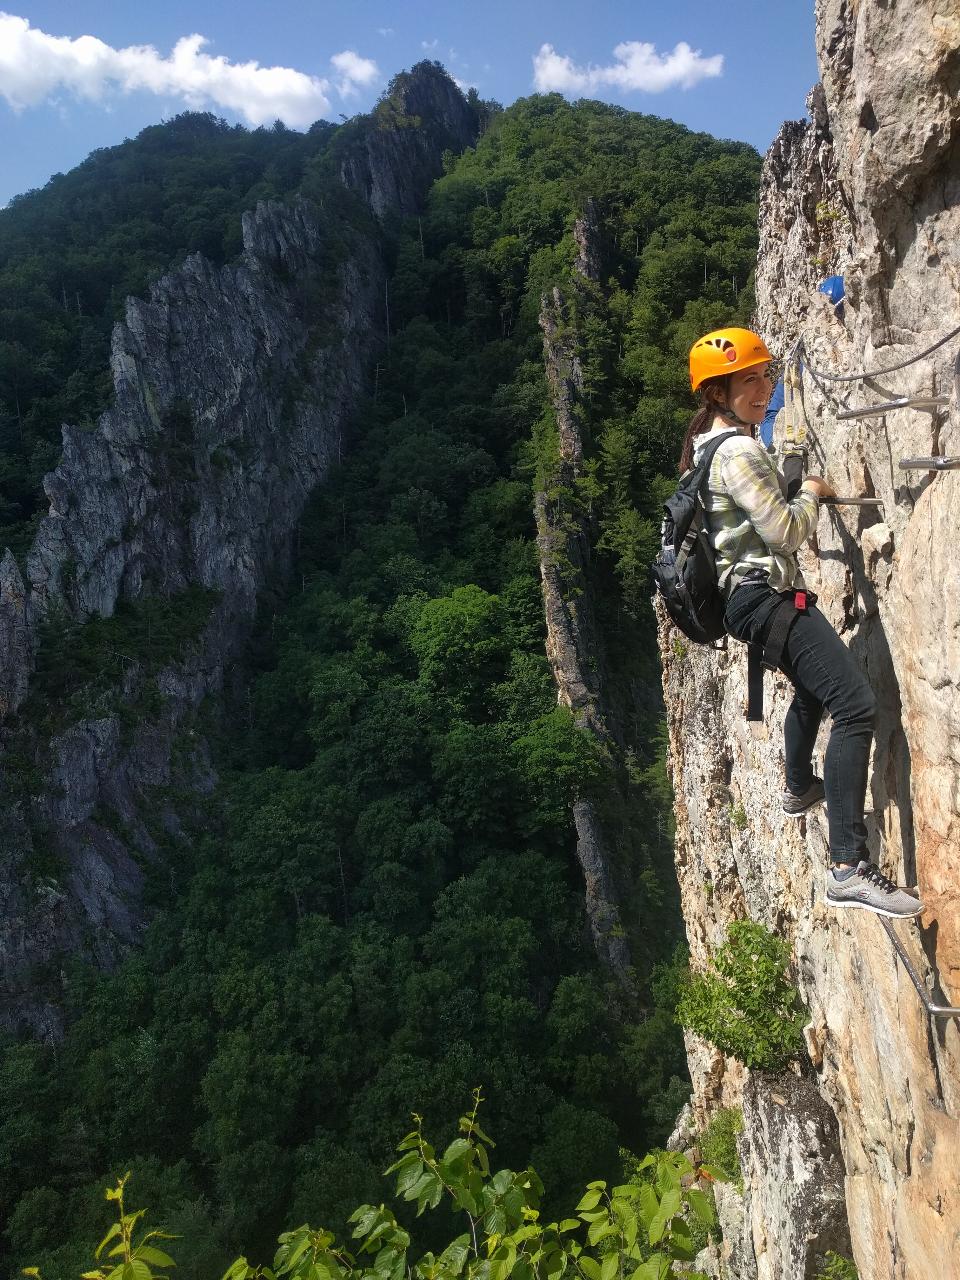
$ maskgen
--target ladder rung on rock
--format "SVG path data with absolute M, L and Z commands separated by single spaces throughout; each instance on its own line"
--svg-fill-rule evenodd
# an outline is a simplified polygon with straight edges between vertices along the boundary
M 899 467 L 903 470 L 931 470 L 942 471 L 960 469 L 960 457 L 938 456 L 904 458 L 900 460 Z
M 906 952 L 889 919 L 881 916 L 879 918 L 914 985 L 928 1014 L 935 1017 L 960 1017 L 960 1008 L 936 1004 L 930 1000 L 925 986 Z
M 852 409 L 840 411 L 835 415 L 838 421 L 874 416 L 879 416 L 892 411 L 905 408 L 923 410 L 949 405 L 949 396 L 931 396 L 929 397 L 904 397 L 870 406 L 863 406 Z

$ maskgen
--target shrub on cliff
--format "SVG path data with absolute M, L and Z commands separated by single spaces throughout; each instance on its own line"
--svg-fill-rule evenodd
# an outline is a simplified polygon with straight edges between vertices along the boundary
M 714 1169 L 719 1169 L 742 1193 L 743 1185 L 742 1170 L 737 1145 L 737 1137 L 743 1130 L 743 1118 L 742 1109 L 737 1107 L 719 1109 L 713 1116 L 699 1140 L 699 1144 L 703 1161 Z
M 856 1265 L 849 1259 L 832 1251 L 828 1251 L 825 1256 L 823 1269 L 819 1272 L 815 1280 L 858 1280 L 859 1275 Z
M 801 1031 L 806 1019 L 798 994 L 785 973 L 790 959 L 789 947 L 760 924 L 747 920 L 730 924 L 727 941 L 713 956 L 708 973 L 691 976 L 685 985 L 678 1004 L 678 1018 L 684 1027 L 698 1033 L 722 1051 L 753 1069 L 778 1070 L 804 1049 Z

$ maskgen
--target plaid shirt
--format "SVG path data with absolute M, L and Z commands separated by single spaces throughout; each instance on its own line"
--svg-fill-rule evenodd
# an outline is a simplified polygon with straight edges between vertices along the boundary
M 789 502 L 785 495 L 785 483 L 774 462 L 762 445 L 747 435 L 738 435 L 721 444 L 714 456 L 707 485 L 703 489 L 710 539 L 714 548 L 721 590 L 728 596 L 748 572 L 761 569 L 769 575 L 769 585 L 779 592 L 805 586 L 795 554 L 816 529 L 820 501 L 812 491 L 802 490 Z M 732 429 L 722 424 L 695 438 L 695 462 L 707 442 Z

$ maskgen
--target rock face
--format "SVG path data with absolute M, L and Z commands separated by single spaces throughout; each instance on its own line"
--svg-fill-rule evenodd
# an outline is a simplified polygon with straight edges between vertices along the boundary
M 583 443 L 578 407 L 584 381 L 569 310 L 560 290 L 555 288 L 541 303 L 540 326 L 544 336 L 544 361 L 557 431 L 557 465 L 533 497 L 547 634 L 546 648 L 560 704 L 570 707 L 577 723 L 606 745 L 612 737 L 609 716 L 602 694 L 601 643 L 595 619 L 590 574 L 590 537 L 586 522 L 571 499 L 573 487 L 583 468 Z M 630 951 L 622 928 L 619 900 L 607 842 L 595 803 L 582 796 L 573 805 L 578 860 L 584 877 L 586 910 L 596 953 L 627 992 L 632 992 Z M 575 223 L 575 235 L 580 251 L 576 270 L 585 281 L 596 280 L 597 246 L 591 201 L 586 216 Z
M 742 1158 L 746 1196 L 744 1223 L 751 1227 L 742 1235 L 742 1258 L 752 1259 L 759 1272 L 814 1280 L 823 1269 L 828 1251 L 849 1257 L 850 1245 L 843 1186 L 844 1168 L 839 1149 L 836 1118 L 812 1082 L 787 1073 L 773 1080 L 753 1078 L 746 1083 L 743 1100 L 744 1137 Z
M 26 696 L 33 659 L 33 641 L 28 608 L 27 593 L 23 578 L 14 556 L 7 549 L 0 564 L 0 652 L 3 656 L 3 665 L 0 669 L 0 718 L 20 706 Z
M 152 287 L 148 300 L 131 299 L 113 335 L 111 363 L 116 401 L 92 431 L 64 426 L 62 460 L 44 482 L 50 507 L 27 557 L 25 577 L 9 552 L 0 564 L 0 706 L 4 805 L 0 828 L 0 1026 L 28 1026 L 45 1036 L 58 1033 L 59 968 L 66 956 L 78 950 L 108 965 L 142 927 L 143 866 L 159 857 L 159 842 L 181 831 L 177 806 L 210 789 L 214 780 L 198 714 L 205 697 L 218 694 L 249 630 L 259 591 L 286 575 L 293 532 L 307 497 L 345 446 L 345 431 L 383 328 L 385 270 L 375 229 L 351 235 L 349 251 L 334 258 L 328 250 L 320 211 L 305 202 L 261 205 L 243 218 L 244 253 L 241 262 L 218 270 L 197 254 Z M 44 738 L 29 700 L 40 627 L 112 616 L 119 604 L 159 598 L 175 603 L 205 590 L 210 609 L 192 653 L 147 679 L 137 658 L 119 653 L 116 686 L 100 691 L 97 715 L 58 707 L 56 732 Z M 468 146 L 476 136 L 473 113 L 448 76 L 428 66 L 401 78 L 401 101 L 387 102 L 356 156 L 347 144 L 339 153 L 344 177 L 378 214 L 412 211 L 440 170 L 443 148 Z M 155 698 L 153 714 L 121 714 L 147 691 Z
M 326 282 L 317 268 L 323 251 L 322 233 L 309 204 L 266 204 L 243 216 L 245 261 L 219 270 L 197 254 L 152 287 L 149 300 L 129 299 L 125 323 L 116 325 L 111 349 L 116 405 L 104 414 L 95 432 L 64 427 L 62 462 L 44 481 L 50 508 L 26 561 L 34 606 L 46 612 L 51 599 L 66 601 L 73 613 L 111 615 L 118 600 L 136 600 L 145 592 L 169 595 L 196 584 L 222 591 L 233 606 L 245 613 L 287 543 L 305 497 L 336 455 L 343 414 L 361 386 L 366 345 L 375 337 L 381 272 L 374 245 L 359 242 Z M 306 355 L 309 326 L 324 321 L 337 337 L 314 356 Z M 323 316 L 306 312 L 308 290 L 326 284 L 333 294 Z
M 918 886 L 928 908 L 917 924 L 893 924 L 935 1002 L 960 1005 L 960 607 L 955 560 L 960 533 L 960 473 L 900 470 L 901 457 L 960 453 L 960 406 L 954 372 L 960 334 L 925 356 L 923 352 L 960 323 L 960 10 L 933 0 L 897 7 L 877 0 L 819 0 L 817 36 L 822 82 L 810 99 L 811 122 L 785 125 L 766 160 L 762 193 L 757 327 L 781 356 L 803 337 L 806 371 L 786 413 L 808 423 L 812 469 L 824 472 L 841 493 L 882 498 L 883 509 L 824 509 L 805 567 L 809 585 L 870 678 L 879 705 L 868 804 L 873 857 L 898 882 Z M 680 658 L 666 626 L 662 636 L 677 816 L 677 862 L 693 964 L 702 965 L 732 919 L 748 915 L 788 938 L 795 952 L 795 978 L 810 1011 L 807 1070 L 831 1115 L 815 1125 L 816 1141 L 795 1143 L 790 1182 L 811 1189 L 802 1207 L 785 1198 L 784 1135 L 803 1132 L 805 1102 L 785 1093 L 783 1106 L 771 1106 L 777 1083 L 746 1073 L 691 1035 L 687 1040 L 699 1123 L 717 1106 L 744 1103 L 745 1208 L 754 1257 L 739 1253 L 738 1276 L 788 1279 L 813 1274 L 821 1246 L 842 1252 L 843 1224 L 836 1222 L 834 1170 L 842 1169 L 851 1250 L 862 1280 L 915 1280 L 933 1274 L 960 1274 L 960 1198 L 953 1164 L 960 1137 L 960 1025 L 927 1014 L 878 918 L 868 913 L 833 913 L 823 905 L 823 873 L 828 853 L 822 811 L 792 825 L 781 816 L 782 720 L 790 696 L 786 679 L 767 677 L 768 713 L 762 726 L 744 721 L 746 653 L 734 641 L 722 655 L 692 648 Z M 949 404 L 838 420 L 839 412 L 904 397 L 949 397 Z M 833 272 L 844 275 L 848 297 L 838 315 L 815 286 Z M 908 367 L 845 382 L 825 377 L 889 369 L 919 355 Z
M 380 219 L 392 213 L 415 214 L 420 206 L 424 192 L 439 172 L 439 161 L 444 149 L 458 153 L 476 140 L 478 122 L 475 113 L 460 93 L 451 92 L 452 82 L 439 65 L 427 62 L 395 78 L 389 98 L 362 122 L 362 135 L 351 139 L 339 162 L 339 175 L 344 184 L 358 193 Z

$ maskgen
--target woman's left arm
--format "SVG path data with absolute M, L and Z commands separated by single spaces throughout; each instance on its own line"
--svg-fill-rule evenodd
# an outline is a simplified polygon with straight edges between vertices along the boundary
M 815 531 L 818 519 L 819 503 L 817 496 L 808 489 L 802 489 L 791 501 L 784 498 L 776 471 L 764 449 L 756 442 L 745 437 L 723 454 L 721 465 L 721 477 L 730 497 L 747 515 L 759 535 L 772 551 L 793 554 Z

